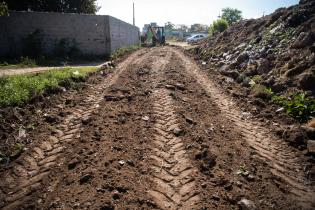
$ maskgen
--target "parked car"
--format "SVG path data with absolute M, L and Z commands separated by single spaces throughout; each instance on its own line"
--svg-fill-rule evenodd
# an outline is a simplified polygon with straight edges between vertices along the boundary
M 208 37 L 207 36 L 206 34 L 196 34 L 194 35 L 193 35 L 185 40 L 189 43 L 191 43 L 196 42 L 200 40 L 202 40 Z

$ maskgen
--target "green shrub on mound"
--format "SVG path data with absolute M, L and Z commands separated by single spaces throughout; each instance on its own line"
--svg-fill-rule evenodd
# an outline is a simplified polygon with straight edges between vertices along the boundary
M 305 93 L 296 93 L 294 94 L 293 94 L 289 97 L 277 96 L 273 96 L 272 99 L 273 102 L 283 107 L 288 115 L 298 120 L 303 123 L 304 122 L 306 122 L 312 118 L 315 117 L 315 99 L 311 97 L 307 97 Z

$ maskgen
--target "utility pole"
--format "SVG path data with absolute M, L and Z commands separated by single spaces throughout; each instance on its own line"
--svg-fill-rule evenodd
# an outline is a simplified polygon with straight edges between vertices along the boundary
M 134 1 L 133 4 L 133 24 L 135 27 L 135 12 Z

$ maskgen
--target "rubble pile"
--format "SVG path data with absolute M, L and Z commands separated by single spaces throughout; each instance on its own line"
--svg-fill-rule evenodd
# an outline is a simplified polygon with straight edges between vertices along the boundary
M 297 91 L 307 91 L 310 95 L 314 96 L 315 88 L 315 7 L 315 1 L 311 0 L 301 0 L 299 4 L 288 8 L 280 8 L 270 15 L 257 19 L 244 20 L 232 25 L 225 31 L 212 37 L 205 41 L 198 47 L 192 50 L 196 60 L 198 60 L 212 70 L 229 77 L 234 81 L 248 87 L 256 83 L 260 84 L 272 89 L 273 93 L 285 93 Z

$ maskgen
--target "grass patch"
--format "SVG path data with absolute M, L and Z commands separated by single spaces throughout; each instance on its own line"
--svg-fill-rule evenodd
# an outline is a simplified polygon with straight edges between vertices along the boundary
M 141 46 L 135 45 L 134 46 L 124 47 L 118 49 L 111 55 L 111 59 L 113 60 L 118 58 L 126 54 L 137 50 L 141 48 Z
M 89 73 L 97 70 L 97 67 L 85 67 L 83 68 L 66 68 L 59 70 L 52 70 L 44 72 L 39 74 L 33 75 L 20 75 L 5 77 L 0 78 L 0 106 L 4 107 L 9 106 L 20 105 L 26 103 L 35 97 L 44 93 L 48 89 L 53 89 L 59 87 L 60 84 L 67 84 L 67 86 L 72 86 L 78 79 L 83 78 Z
M 315 116 L 315 99 L 311 97 L 306 97 L 308 96 L 304 93 L 294 93 L 296 94 L 292 94 L 288 97 L 287 98 L 282 96 L 273 96 L 272 98 L 272 102 L 279 105 L 283 107 L 288 115 L 296 119 L 302 123 L 306 122 Z
M 16 61 L 12 63 L 8 63 L 7 61 L 1 62 L 0 63 L 0 70 L 3 69 L 11 69 L 26 68 L 30 68 L 37 67 L 36 61 L 27 57 L 21 57 L 19 61 Z

